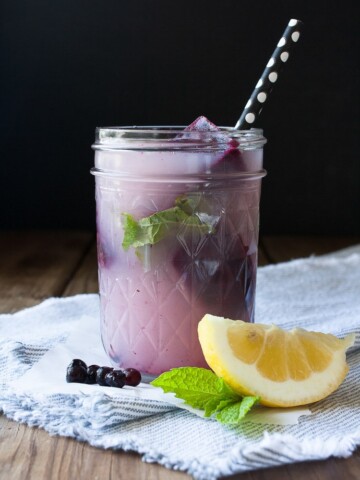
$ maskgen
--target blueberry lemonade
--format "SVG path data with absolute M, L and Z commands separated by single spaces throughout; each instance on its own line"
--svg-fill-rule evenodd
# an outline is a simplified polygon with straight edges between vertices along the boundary
M 174 367 L 187 366 L 206 366 L 197 335 L 197 324 L 206 313 L 252 322 L 254 318 L 254 306 L 257 260 L 258 226 L 261 179 L 265 174 L 262 165 L 262 153 L 265 140 L 260 130 L 237 131 L 230 128 L 218 128 L 205 118 L 201 117 L 187 128 L 159 127 L 97 128 L 95 145 L 95 166 L 92 171 L 96 178 L 97 232 L 100 301 L 101 305 L 101 334 L 104 347 L 113 364 L 120 367 L 132 366 L 146 374 L 157 375 Z

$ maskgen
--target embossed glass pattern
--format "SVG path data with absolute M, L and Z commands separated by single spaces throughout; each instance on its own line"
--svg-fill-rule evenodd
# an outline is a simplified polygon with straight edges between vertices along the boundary
M 122 138 L 118 143 L 96 145 L 95 162 L 98 248 L 99 282 L 101 305 L 101 334 L 104 348 L 115 365 L 133 367 L 152 375 L 180 366 L 206 366 L 198 340 L 197 324 L 205 313 L 253 322 L 256 278 L 260 190 L 261 180 L 265 173 L 262 169 L 262 146 L 264 140 L 259 131 L 255 136 L 257 143 L 243 146 L 239 134 L 228 158 L 227 143 L 220 145 L 204 137 L 199 147 L 199 134 L 189 149 L 189 138 L 173 147 L 176 132 L 170 136 L 171 145 L 161 138 L 148 147 L 144 135 L 129 147 L 127 140 Z M 137 226 L 130 229 L 127 223 L 128 217 Z M 227 133 L 226 143 L 234 137 Z M 143 231 L 138 230 L 142 221 Z

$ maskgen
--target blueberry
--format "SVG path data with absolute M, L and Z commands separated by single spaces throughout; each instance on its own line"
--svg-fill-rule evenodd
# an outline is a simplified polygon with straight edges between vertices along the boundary
M 123 372 L 125 375 L 125 381 L 126 385 L 135 387 L 136 386 L 141 382 L 141 373 L 137 370 L 133 368 L 128 368 L 123 370 Z
M 96 383 L 102 386 L 109 386 L 121 388 L 125 385 L 136 387 L 141 381 L 141 373 L 137 370 L 133 368 L 122 369 L 115 370 L 111 367 L 94 365 L 87 366 L 85 362 L 79 359 L 73 359 L 67 368 L 66 379 L 67 382 L 94 384 Z
M 81 365 L 76 365 L 70 364 L 67 369 L 66 377 L 66 381 L 69 383 L 85 383 L 87 378 L 87 370 Z
M 86 383 L 89 384 L 95 384 L 96 382 L 96 377 L 97 371 L 100 367 L 97 365 L 91 365 L 87 367 L 87 378 Z
M 86 363 L 83 360 L 79 359 L 73 359 L 71 363 L 70 362 L 69 367 L 72 366 L 81 366 L 86 369 L 87 367 Z
M 96 374 L 96 383 L 102 386 L 108 386 L 108 385 L 105 380 L 105 378 L 106 374 L 112 372 L 113 370 L 113 368 L 104 366 L 98 368 Z
M 125 375 L 123 371 L 121 370 L 113 370 L 113 371 L 106 374 L 105 379 L 106 382 L 108 386 L 114 387 L 121 388 L 125 385 Z

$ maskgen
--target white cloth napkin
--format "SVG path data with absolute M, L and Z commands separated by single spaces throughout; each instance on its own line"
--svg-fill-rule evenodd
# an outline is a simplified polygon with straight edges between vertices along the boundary
M 212 480 L 221 476 L 243 471 L 293 462 L 326 458 L 330 456 L 349 456 L 360 442 L 360 391 L 359 384 L 360 364 L 360 245 L 331 255 L 309 258 L 260 268 L 258 274 L 256 321 L 263 323 L 275 323 L 286 328 L 298 326 L 343 336 L 351 332 L 357 333 L 355 346 L 349 352 L 350 373 L 338 391 L 326 399 L 310 406 L 311 414 L 307 408 L 286 412 L 259 408 L 237 427 L 226 427 L 213 420 L 203 419 L 192 409 L 185 409 L 179 400 L 146 384 L 133 388 L 117 389 L 92 385 L 68 384 L 64 381 L 66 366 L 72 358 L 81 358 L 88 363 L 109 364 L 101 346 L 98 323 L 99 307 L 97 295 L 82 295 L 61 299 L 52 298 L 39 305 L 14 314 L 0 315 L 0 407 L 10 418 L 46 429 L 49 433 L 70 436 L 102 448 L 120 448 L 139 452 L 145 461 L 157 462 L 169 468 L 184 470 L 199 480 Z

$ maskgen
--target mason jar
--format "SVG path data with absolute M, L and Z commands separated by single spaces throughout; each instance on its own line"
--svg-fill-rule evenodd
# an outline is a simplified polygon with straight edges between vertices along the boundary
M 240 131 L 229 128 L 221 128 L 214 131 L 189 131 L 183 127 L 111 127 L 96 129 L 95 152 L 95 166 L 91 171 L 95 176 L 96 184 L 97 240 L 102 343 L 114 366 L 135 368 L 148 375 L 153 376 L 175 367 L 186 366 L 206 367 L 198 338 L 197 327 L 202 317 L 207 314 L 253 322 L 256 282 L 261 180 L 266 173 L 263 167 L 263 146 L 266 141 L 260 129 Z

